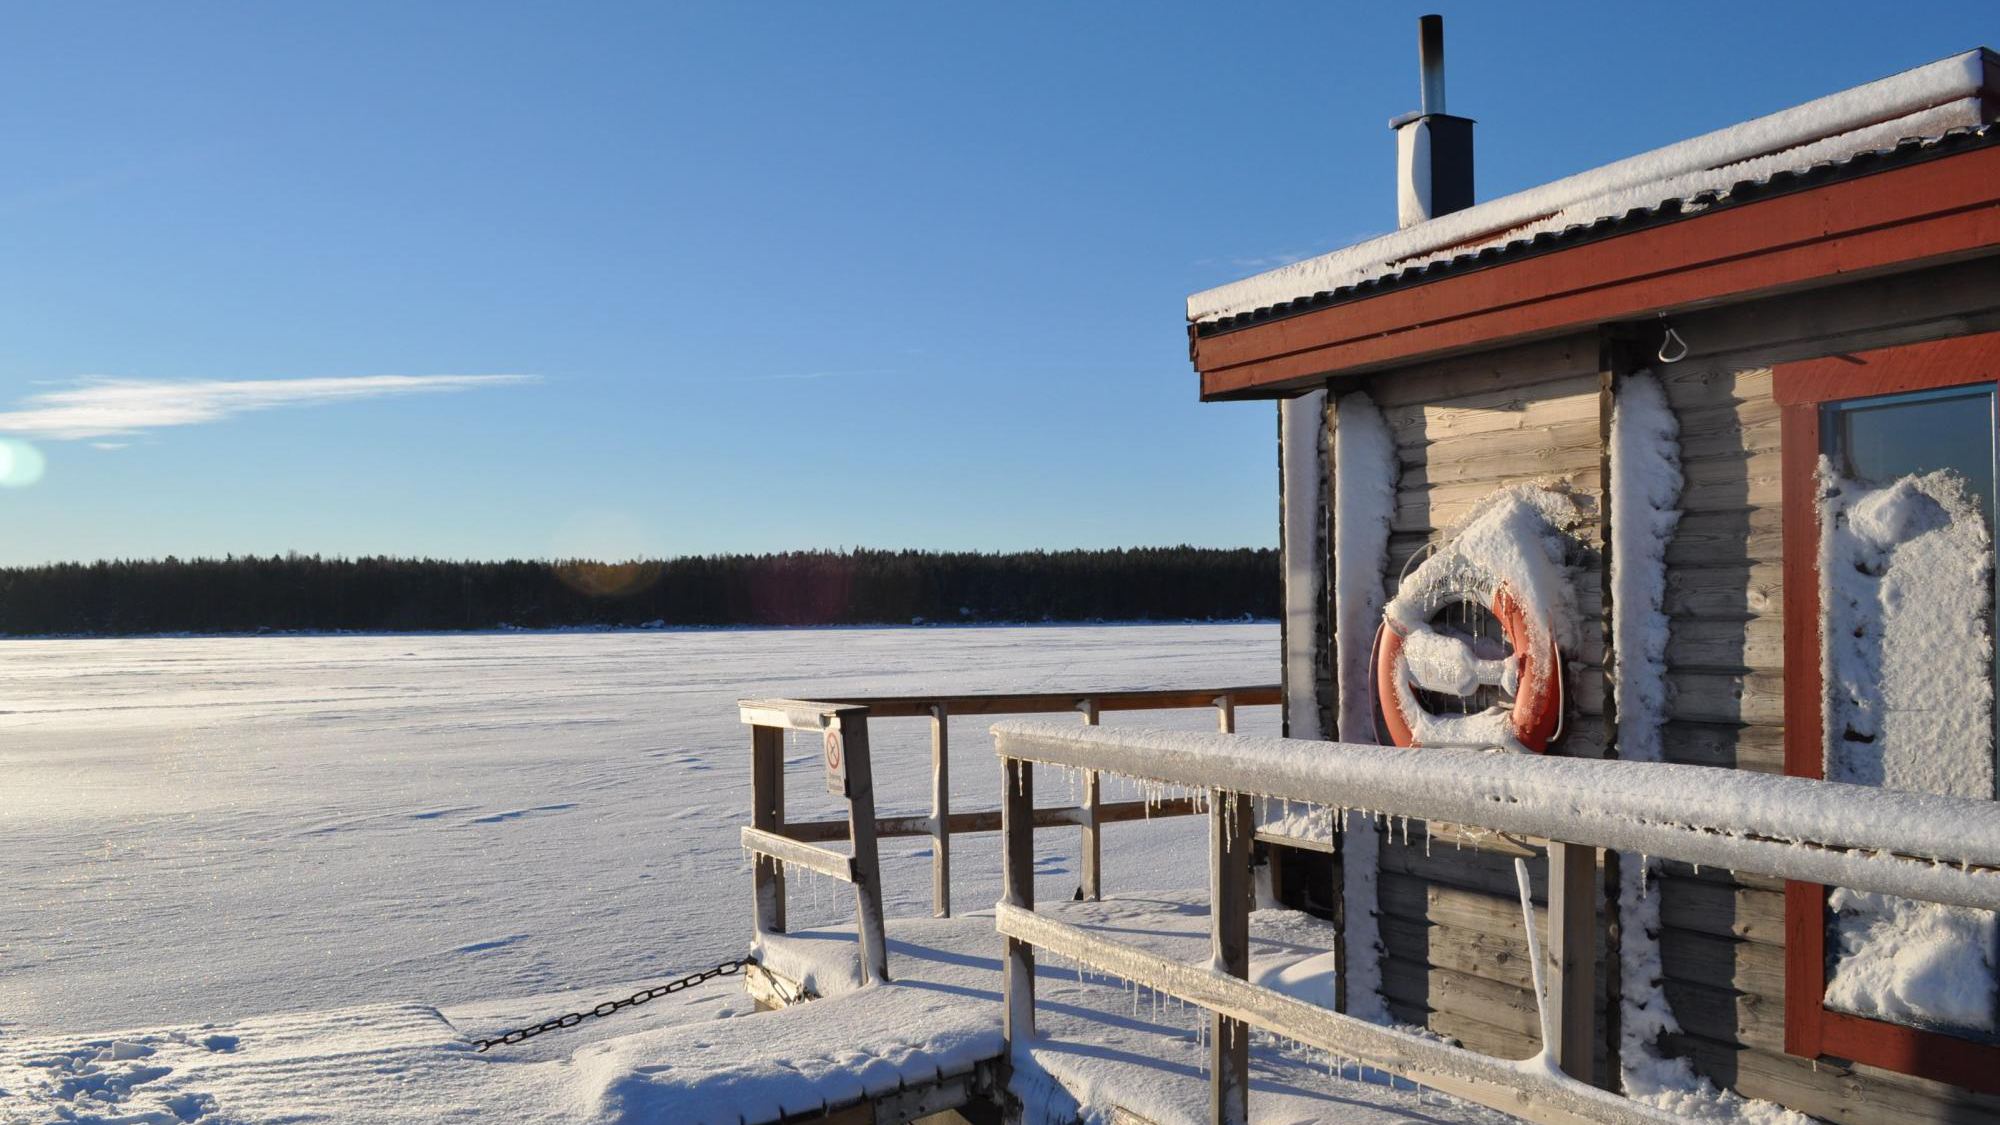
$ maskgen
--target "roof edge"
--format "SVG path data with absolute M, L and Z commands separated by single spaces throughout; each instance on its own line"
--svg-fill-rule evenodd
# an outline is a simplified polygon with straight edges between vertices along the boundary
M 1979 47 L 1872 82 L 1502 197 L 1327 254 L 1191 295 L 1187 302 L 1187 319 L 1195 324 L 1220 319 L 1346 285 L 1389 270 L 1410 259 L 1499 236 L 1593 199 L 1681 175 L 1726 167 L 1905 118 L 1952 102 L 1996 94 L 1987 77 L 1999 56 L 1987 48 Z

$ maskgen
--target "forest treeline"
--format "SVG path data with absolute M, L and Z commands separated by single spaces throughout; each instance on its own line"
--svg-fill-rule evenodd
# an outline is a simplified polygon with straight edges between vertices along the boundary
M 0 569 L 0 633 L 15 635 L 488 629 L 494 627 L 805 625 L 1269 618 L 1277 614 L 1281 591 L 1275 550 L 1181 547 L 993 553 L 866 550 L 706 556 L 614 564 L 577 560 L 464 561 L 378 557 L 334 558 L 307 555 L 108 561 Z

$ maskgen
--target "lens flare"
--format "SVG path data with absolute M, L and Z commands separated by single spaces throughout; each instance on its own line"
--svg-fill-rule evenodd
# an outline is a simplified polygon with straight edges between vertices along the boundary
M 44 456 L 38 448 L 24 441 L 0 438 L 0 486 L 18 488 L 31 486 L 42 478 L 46 465 Z
M 605 563 L 583 560 L 557 562 L 555 571 L 558 578 L 577 591 L 593 597 L 620 597 L 639 592 L 653 585 L 660 578 L 661 568 L 657 561 L 632 561 L 617 563 Z

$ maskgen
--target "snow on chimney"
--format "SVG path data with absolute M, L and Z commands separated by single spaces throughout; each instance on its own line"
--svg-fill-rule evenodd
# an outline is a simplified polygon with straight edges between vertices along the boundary
M 1473 202 L 1473 119 L 1446 114 L 1443 54 L 1443 21 L 1440 15 L 1420 16 L 1421 101 L 1419 111 L 1392 119 L 1390 126 L 1397 136 L 1398 170 L 1397 202 L 1399 227 L 1408 227 L 1432 218 L 1469 207 Z

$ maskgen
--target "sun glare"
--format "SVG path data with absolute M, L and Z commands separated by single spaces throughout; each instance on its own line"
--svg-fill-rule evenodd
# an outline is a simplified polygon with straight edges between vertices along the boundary
M 39 449 L 29 443 L 15 439 L 0 439 L 0 486 L 19 488 L 33 485 L 42 478 L 45 468 L 45 458 Z

